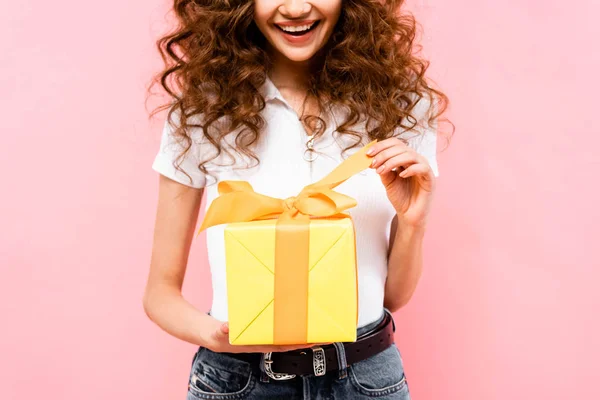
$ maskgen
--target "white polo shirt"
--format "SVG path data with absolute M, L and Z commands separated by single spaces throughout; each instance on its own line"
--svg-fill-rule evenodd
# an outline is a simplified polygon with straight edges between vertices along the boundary
M 314 161 L 308 162 L 303 157 L 306 147 L 307 135 L 295 111 L 283 97 L 271 80 L 267 80 L 261 91 L 267 102 L 262 114 L 266 122 L 259 141 L 253 150 L 260 160 L 259 166 L 247 166 L 247 161 L 238 158 L 236 167 L 232 169 L 230 157 L 223 155 L 208 164 L 207 169 L 215 178 L 203 174 L 197 167 L 200 160 L 207 159 L 214 149 L 207 145 L 200 128 L 192 132 L 192 147 L 180 166 L 193 178 L 191 182 L 185 175 L 174 168 L 173 163 L 181 148 L 171 135 L 172 126 L 165 121 L 160 148 L 152 166 L 154 170 L 180 183 L 197 188 L 205 187 L 207 201 L 204 205 L 205 210 L 218 195 L 216 182 L 224 180 L 247 180 L 257 192 L 273 197 L 284 198 L 296 195 L 303 187 L 324 177 L 349 155 L 358 150 L 360 146 L 342 155 L 341 151 L 352 139 L 335 131 L 337 124 L 342 122 L 344 110 L 332 109 L 326 118 L 327 130 L 313 145 L 318 154 Z M 384 290 L 387 273 L 387 257 L 391 222 L 395 212 L 387 197 L 379 176 L 374 170 L 369 168 L 338 186 L 335 190 L 353 197 L 359 202 L 356 207 L 349 210 L 355 224 L 359 294 L 359 328 L 377 320 L 383 313 Z M 206 234 L 208 258 L 212 279 L 213 296 L 211 315 L 222 322 L 228 320 L 224 238 L 224 225 L 208 228 Z M 401 134 L 415 150 L 427 158 L 435 176 L 439 176 L 436 158 L 436 135 L 433 127 Z M 429 104 L 422 99 L 413 113 L 418 119 L 422 119 Z M 364 144 L 370 141 L 365 137 Z

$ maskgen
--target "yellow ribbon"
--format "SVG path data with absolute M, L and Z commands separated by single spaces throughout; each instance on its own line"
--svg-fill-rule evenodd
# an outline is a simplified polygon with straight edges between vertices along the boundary
M 369 167 L 372 161 L 365 151 L 376 142 L 373 141 L 352 155 L 321 180 L 312 184 L 305 186 L 297 196 L 284 199 L 275 198 L 255 192 L 247 181 L 223 181 L 218 184 L 219 195 L 211 204 L 207 211 L 198 233 L 212 226 L 228 223 L 253 221 L 267 219 L 276 219 L 274 323 L 274 344 L 306 344 L 307 330 L 308 290 L 308 276 L 309 224 L 311 218 L 323 218 L 336 216 L 357 205 L 356 199 L 331 190 L 357 173 Z

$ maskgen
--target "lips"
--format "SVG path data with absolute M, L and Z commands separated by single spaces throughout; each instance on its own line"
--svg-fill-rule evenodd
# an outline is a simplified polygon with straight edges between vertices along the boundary
M 320 20 L 315 21 L 310 21 L 293 23 L 276 23 L 275 25 L 278 29 L 286 34 L 294 36 L 301 36 L 315 29 L 319 24 Z

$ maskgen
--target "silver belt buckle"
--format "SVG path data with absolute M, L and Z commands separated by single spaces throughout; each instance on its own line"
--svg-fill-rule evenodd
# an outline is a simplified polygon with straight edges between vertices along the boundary
M 273 360 L 271 358 L 273 353 L 269 352 L 270 353 L 265 353 L 263 363 L 265 372 L 268 376 L 274 380 L 281 381 L 293 379 L 297 376 L 293 374 L 281 373 L 274 372 L 272 369 Z
M 312 348 L 313 352 L 313 368 L 315 376 L 324 376 L 326 373 L 326 367 L 325 354 L 324 350 L 320 347 Z

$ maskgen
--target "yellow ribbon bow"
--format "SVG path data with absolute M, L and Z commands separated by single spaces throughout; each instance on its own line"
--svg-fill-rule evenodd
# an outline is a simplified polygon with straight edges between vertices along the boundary
M 356 206 L 356 199 L 331 190 L 355 174 L 369 167 L 372 159 L 365 152 L 376 142 L 373 141 L 348 158 L 320 181 L 305 186 L 297 196 L 283 199 L 268 196 L 255 192 L 249 183 L 245 181 L 223 181 L 218 184 L 219 197 L 214 200 L 207 211 L 198 233 L 209 227 L 226 223 L 241 222 L 275 218 L 292 218 L 327 217 L 334 216 L 349 208 Z
M 223 181 L 218 184 L 219 195 L 212 203 L 207 211 L 198 233 L 212 226 L 228 223 L 244 222 L 268 219 L 276 219 L 274 327 L 274 344 L 306 344 L 308 299 L 308 271 L 309 227 L 311 217 L 316 218 L 323 218 L 341 215 L 343 211 L 356 206 L 357 202 L 354 198 L 334 191 L 333 189 L 354 175 L 369 167 L 372 161 L 365 153 L 376 142 L 373 141 L 349 157 L 325 177 L 317 182 L 305 186 L 297 196 L 284 199 L 271 197 L 255 192 L 247 181 Z

